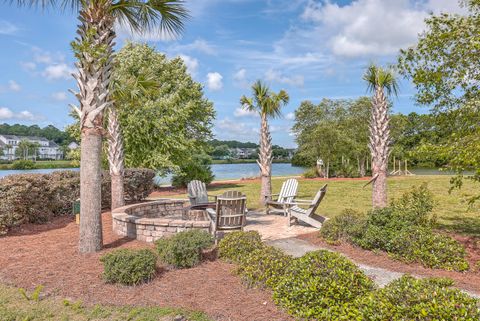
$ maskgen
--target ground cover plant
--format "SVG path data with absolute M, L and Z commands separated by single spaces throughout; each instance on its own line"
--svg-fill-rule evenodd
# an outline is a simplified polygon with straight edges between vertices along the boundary
M 436 232 L 431 228 L 435 225 L 435 217 L 430 214 L 434 204 L 432 195 L 425 185 L 421 185 L 404 194 L 401 198 L 392 202 L 389 207 L 372 210 L 365 215 L 349 210 L 327 222 L 320 231 L 320 235 L 329 242 L 338 242 L 344 240 L 369 250 L 380 250 L 385 251 L 395 258 L 407 262 L 418 262 L 427 267 L 459 271 L 469 270 L 469 265 L 465 258 L 467 253 L 462 245 L 450 237 Z
M 102 305 L 86 306 L 80 301 L 72 301 L 55 297 L 45 297 L 41 292 L 37 299 L 34 299 L 32 293 L 26 292 L 28 299 L 16 288 L 10 287 L 0 284 L 0 319 L 3 321 L 15 321 L 19 320 L 40 321 L 60 320 L 79 321 L 97 320 L 98 321 L 156 321 L 160 320 L 171 321 L 177 316 L 182 315 L 190 321 L 206 321 L 210 320 L 204 313 L 175 308 L 163 307 L 144 307 L 122 306 L 108 306 Z
M 155 276 L 156 270 L 156 265 L 157 257 L 151 250 L 147 249 L 134 250 L 132 249 L 118 249 L 103 255 L 100 260 L 103 264 L 104 268 L 103 277 L 107 283 L 118 283 L 124 285 L 136 285 L 150 281 Z
M 170 238 L 160 239 L 155 242 L 156 248 L 160 261 L 169 265 L 179 268 L 190 268 L 199 264 L 202 258 L 202 251 L 212 246 L 214 243 L 213 237 L 207 232 L 199 230 L 191 230 L 178 233 L 171 237 Z
M 274 301 L 294 317 L 304 320 L 350 320 L 394 321 L 413 320 L 422 321 L 445 320 L 478 320 L 480 316 L 479 302 L 457 289 L 449 288 L 454 282 L 448 279 L 426 279 L 418 280 L 408 275 L 394 281 L 382 289 L 377 289 L 372 281 L 353 263 L 340 254 L 323 250 L 311 252 L 299 258 L 291 258 L 273 247 L 263 244 L 252 232 L 237 232 L 227 235 L 219 244 L 223 254 L 219 257 L 238 264 L 236 271 L 248 286 L 260 286 L 270 288 L 273 292 Z M 238 252 L 244 255 L 233 255 Z

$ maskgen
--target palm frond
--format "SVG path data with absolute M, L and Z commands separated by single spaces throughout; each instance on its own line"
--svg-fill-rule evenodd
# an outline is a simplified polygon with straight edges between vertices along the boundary
M 134 32 L 140 34 L 154 32 L 152 33 L 164 34 L 167 36 L 177 36 L 184 30 L 184 21 L 190 17 L 183 0 L 120 0 L 112 4 L 112 14 L 116 17 L 119 24 L 131 29 Z
M 240 102 L 244 108 L 250 111 L 255 111 L 273 118 L 281 116 L 281 107 L 285 105 L 289 102 L 289 97 L 286 91 L 282 90 L 277 94 L 271 91 L 268 86 L 260 80 L 257 80 L 252 86 L 252 97 L 248 98 L 244 96 L 241 97 Z
M 385 89 L 388 95 L 398 95 L 399 87 L 394 70 L 391 68 L 383 68 L 378 66 L 374 64 L 370 64 L 363 76 L 363 80 L 367 82 L 367 90 L 373 92 L 377 86 Z

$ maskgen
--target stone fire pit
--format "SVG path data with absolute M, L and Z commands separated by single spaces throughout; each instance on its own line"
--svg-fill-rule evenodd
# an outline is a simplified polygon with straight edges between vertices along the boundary
M 152 242 L 158 239 L 171 236 L 179 232 L 192 229 L 199 229 L 210 232 L 211 222 L 208 215 L 203 211 L 196 209 L 190 209 L 188 200 L 168 199 L 163 199 L 154 201 L 129 205 L 116 209 L 112 212 L 113 230 L 118 235 L 130 237 L 141 241 Z

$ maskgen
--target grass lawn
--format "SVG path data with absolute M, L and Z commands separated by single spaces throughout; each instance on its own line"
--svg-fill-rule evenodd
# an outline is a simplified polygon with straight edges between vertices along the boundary
M 32 321 L 43 321 L 49 320 L 56 321 L 67 320 L 71 321 L 106 320 L 111 321 L 115 320 L 122 321 L 171 321 L 175 316 L 180 314 L 192 321 L 209 321 L 210 319 L 204 314 L 200 312 L 192 312 L 181 309 L 154 307 L 133 307 L 129 306 L 115 307 L 97 305 L 93 307 L 84 307 L 81 302 L 73 302 L 56 298 L 51 298 L 39 299 L 42 295 L 36 297 L 34 293 L 26 293 L 22 290 L 0 284 L 0 320 L 5 321 L 27 320 Z
M 428 182 L 428 187 L 433 193 L 437 203 L 434 209 L 434 213 L 438 218 L 438 224 L 440 228 L 471 235 L 480 235 L 480 203 L 472 208 L 468 206 L 467 198 L 480 192 L 479 185 L 466 180 L 461 190 L 455 190 L 449 195 L 450 180 L 451 176 L 444 175 L 432 176 L 434 175 L 422 176 L 418 175 L 407 177 L 389 177 L 388 182 L 389 199 L 398 198 L 412 186 Z M 328 190 L 325 198 L 316 212 L 331 218 L 337 215 L 347 208 L 351 208 L 367 212 L 371 207 L 371 186 L 363 187 L 365 180 L 330 180 L 330 181 L 299 179 L 299 198 L 306 199 L 311 199 L 322 185 L 328 182 Z M 209 187 L 209 193 L 215 195 L 220 194 L 227 190 L 239 190 L 246 194 L 249 208 L 254 209 L 260 208 L 259 201 L 260 185 L 259 181 L 239 181 L 234 183 L 229 183 Z M 285 178 L 272 178 L 273 192 L 277 194 Z M 186 194 L 181 194 L 173 196 L 186 198 Z
M 35 169 L 41 169 L 60 168 L 69 168 L 78 167 L 73 164 L 72 161 L 66 160 L 55 160 L 53 161 L 39 161 L 35 162 Z M 0 170 L 8 170 L 12 169 L 12 164 L 0 164 Z

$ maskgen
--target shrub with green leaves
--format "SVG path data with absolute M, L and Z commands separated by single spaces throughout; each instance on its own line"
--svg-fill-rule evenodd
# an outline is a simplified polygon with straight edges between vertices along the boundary
M 371 293 L 357 300 L 355 308 L 345 309 L 344 314 L 348 313 L 352 316 L 350 320 L 391 321 L 415 320 L 422 321 L 445 320 L 458 320 L 471 321 L 480 320 L 480 311 L 478 305 L 478 301 L 457 289 L 447 288 L 451 285 L 451 281 L 443 279 L 416 279 L 407 275 L 390 283 L 384 288 Z
M 155 242 L 159 258 L 163 262 L 178 268 L 190 268 L 197 265 L 201 262 L 202 250 L 206 249 L 212 246 L 214 242 L 213 237 L 207 232 L 200 230 L 191 230 L 189 231 L 181 232 L 167 239 L 160 239 Z
M 351 210 L 347 210 L 340 215 L 326 222 L 320 232 L 321 237 L 330 242 L 336 242 L 344 240 L 369 250 L 379 250 L 388 252 L 393 258 L 407 262 L 418 262 L 429 268 L 439 268 L 458 271 L 464 271 L 469 269 L 469 265 L 465 258 L 466 252 L 463 246 L 451 237 L 436 233 L 432 228 L 436 219 L 430 214 L 434 204 L 432 195 L 424 184 L 404 194 L 399 200 L 394 200 L 389 207 L 370 211 L 365 218 Z
M 234 263 L 242 263 L 246 259 L 249 254 L 258 249 L 264 247 L 264 244 L 262 243 L 260 234 L 256 231 L 238 231 L 226 234 L 224 238 L 219 242 L 219 257 L 229 262 Z
M 12 169 L 19 170 L 34 169 L 35 167 L 35 162 L 31 160 L 17 160 L 12 163 Z
M 271 246 L 265 246 L 255 250 L 247 255 L 246 259 L 241 263 L 237 270 L 237 272 L 245 283 L 249 286 L 255 287 L 257 286 L 262 287 L 264 286 L 274 288 L 280 279 L 284 274 L 287 268 L 292 262 L 293 258 L 290 256 L 285 254 L 280 250 Z
M 308 253 L 302 257 L 294 260 L 280 279 L 274 290 L 273 296 L 276 303 L 280 305 L 295 317 L 309 319 L 328 320 L 329 309 L 352 302 L 359 297 L 366 295 L 374 289 L 374 283 L 353 263 L 338 253 L 322 250 Z
M 349 241 L 355 238 L 361 237 L 362 234 L 365 227 L 366 219 L 365 215 L 356 211 L 352 209 L 346 209 L 339 215 L 331 219 L 326 221 L 323 225 L 320 231 L 320 235 L 326 240 L 331 243 L 336 243 L 341 240 Z
M 147 249 L 134 250 L 132 249 L 119 249 L 110 252 L 102 256 L 100 260 L 103 264 L 104 268 L 103 277 L 106 282 L 111 283 L 119 283 L 125 285 L 136 285 L 150 281 L 155 276 L 156 270 L 156 263 L 157 257 L 151 250 Z

